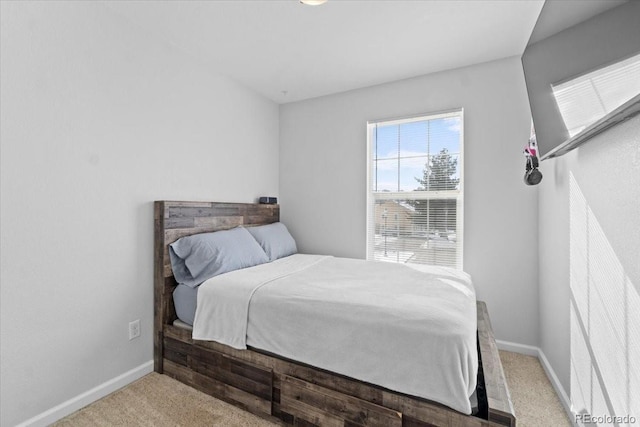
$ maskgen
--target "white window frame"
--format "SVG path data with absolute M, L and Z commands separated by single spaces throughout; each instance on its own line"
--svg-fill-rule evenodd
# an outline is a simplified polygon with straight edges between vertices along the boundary
M 375 211 L 374 204 L 376 200 L 384 200 L 411 199 L 418 200 L 441 199 L 454 199 L 458 201 L 456 208 L 456 234 L 460 243 L 457 247 L 456 254 L 456 269 L 463 269 L 464 225 L 464 108 L 440 112 L 423 114 L 402 118 L 367 121 L 367 165 L 366 186 L 367 190 L 366 205 L 366 260 L 374 260 L 374 235 L 369 231 L 375 229 L 372 224 L 375 220 Z M 460 138 L 459 169 L 460 173 L 459 190 L 437 191 L 421 191 L 373 192 L 373 150 L 372 145 L 375 140 L 375 133 L 376 125 L 398 125 L 407 123 L 453 117 L 460 117 Z

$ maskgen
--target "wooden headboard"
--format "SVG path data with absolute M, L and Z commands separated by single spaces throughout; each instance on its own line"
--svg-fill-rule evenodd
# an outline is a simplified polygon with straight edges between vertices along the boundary
M 268 224 L 279 221 L 279 205 L 273 205 L 246 203 L 195 202 L 173 201 L 155 201 L 154 206 L 154 362 L 156 371 L 162 372 L 162 359 L 163 333 L 165 325 L 171 325 L 177 317 L 175 311 L 172 293 L 177 285 L 171 267 L 168 250 L 168 245 L 180 238 L 185 236 L 234 228 L 241 225 L 250 226 Z

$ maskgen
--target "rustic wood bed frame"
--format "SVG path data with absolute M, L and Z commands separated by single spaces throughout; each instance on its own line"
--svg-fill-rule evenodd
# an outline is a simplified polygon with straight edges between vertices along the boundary
M 477 391 L 479 410 L 476 415 L 465 415 L 435 402 L 399 393 L 253 349 L 238 350 L 215 342 L 192 340 L 190 330 L 173 324 L 177 318 L 173 302 L 172 293 L 176 285 L 171 268 L 168 253 L 168 245 L 183 236 L 232 228 L 241 225 L 261 225 L 279 221 L 279 205 L 269 205 L 230 203 L 155 201 L 154 261 L 154 363 L 156 372 L 163 373 L 197 389 L 272 421 L 303 426 L 397 426 L 410 427 L 433 426 L 515 426 L 516 420 L 485 303 L 478 301 L 478 352 L 480 364 Z

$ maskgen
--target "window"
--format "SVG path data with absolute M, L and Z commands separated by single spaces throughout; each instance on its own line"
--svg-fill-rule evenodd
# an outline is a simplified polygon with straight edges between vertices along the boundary
M 552 85 L 552 90 L 570 137 L 572 137 L 593 123 L 602 118 L 640 93 L 640 54 L 625 60 L 589 73 L 560 84 Z
M 463 216 L 463 121 L 462 110 L 452 112 L 399 120 L 368 122 L 368 189 L 367 218 L 367 259 L 392 262 L 426 264 L 462 268 Z

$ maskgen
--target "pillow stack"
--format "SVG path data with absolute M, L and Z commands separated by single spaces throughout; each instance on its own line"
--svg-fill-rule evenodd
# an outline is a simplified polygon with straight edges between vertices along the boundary
M 296 243 L 283 223 L 274 223 L 267 225 L 247 228 L 239 227 L 229 230 L 198 234 L 184 237 L 169 245 L 169 253 L 174 277 L 178 283 L 194 288 L 210 278 L 221 274 L 240 269 L 255 266 L 297 253 Z

